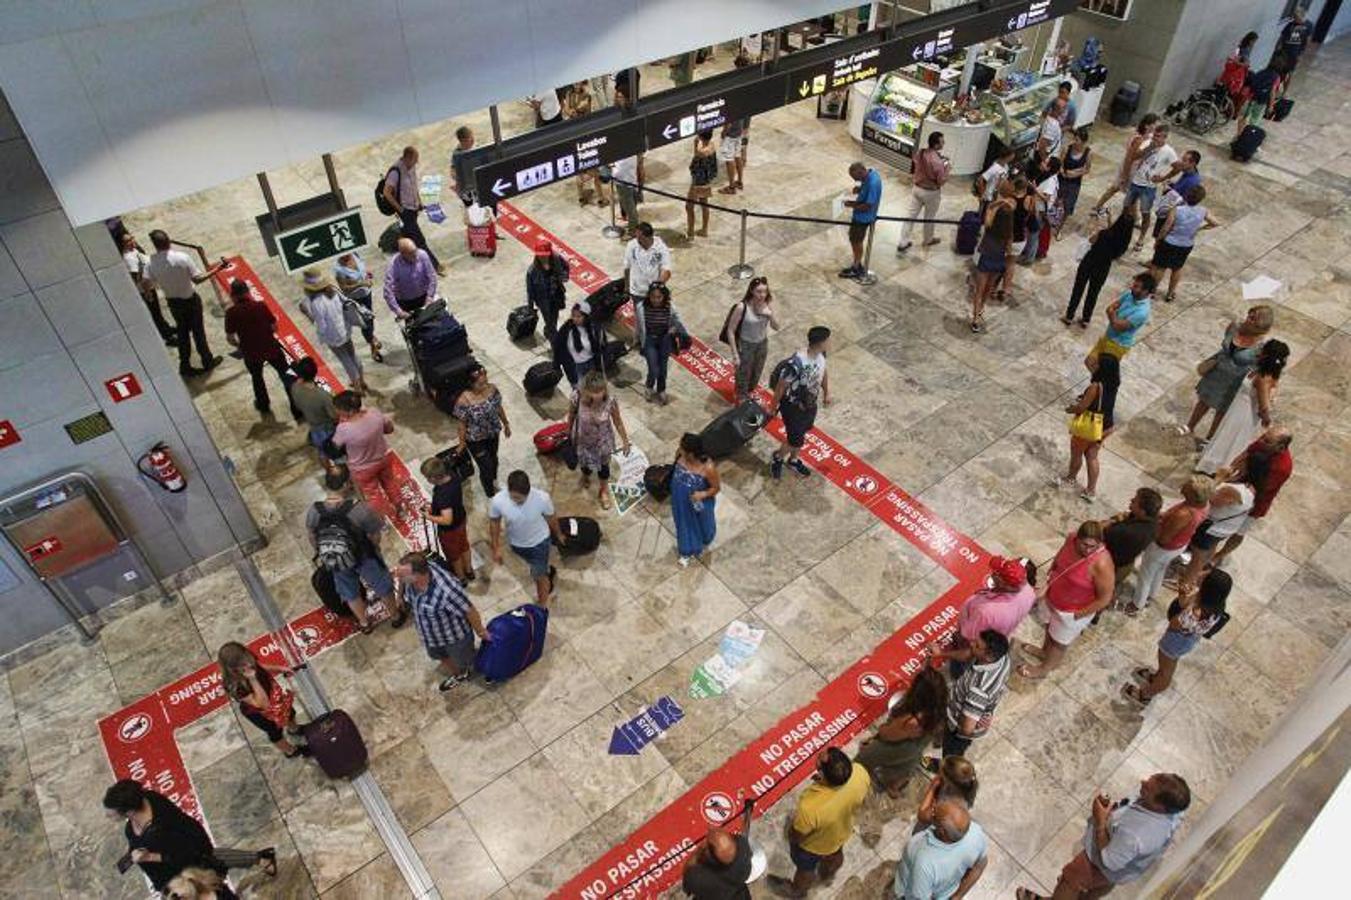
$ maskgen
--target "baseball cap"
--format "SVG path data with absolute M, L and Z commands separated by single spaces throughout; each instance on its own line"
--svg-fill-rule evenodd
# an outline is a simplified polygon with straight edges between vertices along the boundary
M 548 256 L 552 255 L 553 249 L 551 242 L 546 239 L 538 239 L 534 245 L 534 256 Z
M 989 567 L 992 573 L 1008 583 L 1021 586 L 1027 581 L 1026 563 L 1019 559 L 999 556 L 995 556 L 990 559 Z

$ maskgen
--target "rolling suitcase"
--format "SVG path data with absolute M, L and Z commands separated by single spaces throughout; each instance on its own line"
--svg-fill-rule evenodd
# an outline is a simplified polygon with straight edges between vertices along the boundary
M 654 500 L 659 501 L 665 500 L 670 494 L 670 486 L 673 469 L 672 465 L 651 465 L 644 471 L 643 483 L 647 492 Z
M 746 443 L 763 427 L 768 418 L 767 413 L 755 400 L 749 399 L 719 416 L 706 426 L 700 434 L 703 440 L 705 452 L 715 460 L 729 456 Z
M 454 404 L 460 393 L 469 388 L 472 378 L 472 373 L 477 370 L 479 364 L 473 356 L 466 355 L 452 358 L 438 363 L 422 366 L 422 375 L 427 391 L 437 408 L 449 415 L 453 413 Z
M 1248 125 L 1230 145 L 1232 159 L 1241 162 L 1249 162 L 1264 140 L 1266 133 L 1260 126 Z
M 570 441 L 569 427 L 566 422 L 557 422 L 546 426 L 538 431 L 532 438 L 538 453 L 545 454 L 550 454 L 559 450 Z
M 424 366 L 468 355 L 470 352 L 466 328 L 444 309 L 444 301 L 435 301 L 442 306 L 439 314 L 415 317 L 410 326 L 410 343 L 417 358 Z
M 497 244 L 497 237 L 494 223 L 490 221 L 484 225 L 467 225 L 467 246 L 471 255 L 484 258 L 493 258 L 496 252 Z
M 1273 107 L 1272 114 L 1270 118 L 1275 121 L 1282 121 L 1287 118 L 1293 109 L 1294 103 L 1292 99 L 1282 97 L 1276 101 Z
M 349 778 L 360 774 L 366 767 L 369 752 L 357 727 L 348 714 L 340 709 L 335 709 L 302 726 L 302 733 L 314 758 L 326 775 L 332 778 Z
M 523 379 L 523 388 L 527 394 L 536 395 L 545 393 L 551 390 L 559 383 L 563 376 L 562 368 L 552 361 L 542 361 L 531 366 L 526 372 Z
M 955 240 L 955 252 L 960 255 L 971 255 L 975 253 L 980 236 L 982 224 L 980 213 L 973 210 L 963 212 L 960 218 Z
M 587 517 L 558 517 L 559 527 L 567 542 L 559 545 L 555 542 L 561 556 L 577 556 L 594 552 L 599 545 L 601 537 L 601 530 L 597 520 Z
M 510 312 L 506 324 L 506 330 L 512 340 L 518 341 L 534 334 L 539 320 L 538 314 L 533 307 L 527 304 L 517 307 Z
M 628 344 L 620 340 L 606 340 L 601 352 L 602 371 L 607 372 L 613 371 L 617 367 L 618 363 L 629 351 Z
M 587 299 L 592 311 L 591 316 L 596 323 L 603 325 L 612 320 L 619 308 L 623 306 L 628 300 L 628 293 L 623 279 L 613 281 L 591 294 Z
M 320 565 L 314 571 L 311 579 L 312 587 L 321 600 L 323 606 L 340 617 L 355 620 L 355 615 L 350 608 L 341 598 L 337 590 L 332 571 Z
M 536 604 L 524 604 L 509 612 L 495 617 L 486 625 L 491 639 L 480 644 L 474 666 L 489 683 L 504 681 L 514 676 L 540 658 L 547 633 L 549 610 Z

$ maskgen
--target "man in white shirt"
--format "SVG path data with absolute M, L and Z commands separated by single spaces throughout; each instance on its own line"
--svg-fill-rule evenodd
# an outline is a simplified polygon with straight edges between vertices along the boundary
M 660 238 L 656 237 L 650 223 L 640 223 L 636 229 L 636 235 L 627 245 L 624 257 L 624 266 L 627 289 L 635 304 L 645 299 L 651 286 L 655 282 L 668 282 L 672 273 L 672 261 L 669 249 Z
M 527 102 L 535 112 L 537 128 L 552 124 L 562 120 L 562 110 L 556 91 L 552 88 L 547 88 L 527 98 Z
M 438 275 L 445 275 L 446 270 L 428 245 L 418 220 L 423 207 L 420 196 L 417 166 L 419 154 L 415 147 L 406 146 L 399 159 L 387 172 L 382 193 L 387 202 L 397 210 L 401 223 L 401 236 L 411 239 L 417 247 L 427 253 Z
M 1129 206 L 1134 201 L 1138 201 L 1139 223 L 1139 236 L 1134 246 L 1135 251 L 1141 250 L 1149 227 L 1150 215 L 1156 199 L 1159 183 L 1169 177 L 1173 165 L 1179 158 L 1177 153 L 1167 142 L 1170 127 L 1162 122 L 1155 126 L 1151 140 L 1141 144 L 1135 153 L 1125 205 Z
M 138 290 L 157 329 L 166 345 L 172 347 L 177 345 L 176 331 L 165 319 L 162 311 L 156 286 L 148 273 L 150 258 L 138 245 L 133 235 L 124 232 L 120 240 L 122 257 L 130 275 Z
M 1010 165 L 1016 157 L 1016 152 L 1015 148 L 1004 146 L 995 159 L 987 169 L 978 176 L 977 183 L 980 200 L 980 213 L 983 220 L 985 208 L 997 198 L 1000 183 L 1007 177 Z
M 205 333 L 202 301 L 195 287 L 211 278 L 227 266 L 224 259 L 205 272 L 190 254 L 172 248 L 172 242 L 166 232 L 158 229 L 150 232 L 150 238 L 155 249 L 145 270 L 150 278 L 164 293 L 170 314 L 175 323 L 180 375 L 195 376 L 211 370 L 221 362 L 221 358 L 212 354 Z M 195 343 L 202 362 L 202 369 L 190 365 L 191 343 Z
M 611 175 L 615 180 L 614 185 L 615 195 L 622 214 L 626 222 L 627 232 L 631 237 L 640 222 L 637 202 L 641 168 L 641 154 L 616 161 L 610 168 Z

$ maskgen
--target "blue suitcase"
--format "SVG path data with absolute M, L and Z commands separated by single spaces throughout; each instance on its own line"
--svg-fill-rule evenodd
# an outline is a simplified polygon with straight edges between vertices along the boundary
M 955 241 L 955 252 L 960 255 L 973 255 L 977 248 L 982 228 L 982 220 L 979 212 L 968 210 L 962 214 L 957 231 Z
M 480 645 L 474 666 L 489 683 L 504 681 L 519 673 L 541 657 L 547 632 L 549 610 L 536 604 L 523 604 L 515 609 L 492 619 L 487 626 L 490 639 Z

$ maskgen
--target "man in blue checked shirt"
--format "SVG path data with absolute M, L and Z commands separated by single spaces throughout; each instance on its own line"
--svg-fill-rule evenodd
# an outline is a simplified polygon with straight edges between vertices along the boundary
M 428 560 L 423 552 L 409 552 L 401 558 L 394 572 L 402 589 L 404 601 L 411 610 L 416 630 L 429 657 L 437 662 L 445 676 L 439 685 L 440 692 L 447 692 L 470 678 L 475 657 L 475 633 L 483 641 L 489 641 L 489 634 L 478 611 L 466 595 L 460 582 L 449 572 Z

